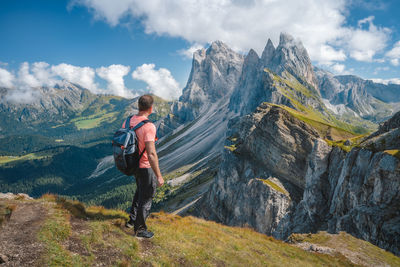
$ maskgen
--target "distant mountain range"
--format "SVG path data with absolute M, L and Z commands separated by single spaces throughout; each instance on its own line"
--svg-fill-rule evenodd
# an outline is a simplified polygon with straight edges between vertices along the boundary
M 326 71 L 316 68 L 314 69 L 317 76 L 320 90 L 325 103 L 334 113 L 343 115 L 347 113 L 352 113 L 356 116 L 375 122 L 379 122 L 388 118 L 393 115 L 394 112 L 400 110 L 400 97 L 399 95 L 400 85 L 394 84 L 387 85 L 376 83 L 370 80 L 364 80 L 356 76 L 350 75 L 340 75 L 336 76 Z
M 313 66 L 306 50 L 301 43 L 287 34 L 282 34 L 277 47 L 269 39 L 260 57 L 253 49 L 244 56 L 235 52 L 222 42 L 216 41 L 207 49 L 200 49 L 194 53 L 191 74 L 179 100 L 172 103 L 157 98 L 155 119 L 160 137 L 158 148 L 161 168 L 166 178 L 166 185 L 158 190 L 154 207 L 183 214 L 192 214 L 232 225 L 249 225 L 261 232 L 284 238 L 294 232 L 328 230 L 333 232 L 343 230 L 396 253 L 400 252 L 398 215 L 399 161 L 399 132 L 400 86 L 379 84 L 350 75 L 337 76 Z M 0 191 L 24 192 L 36 196 L 48 191 L 75 198 L 89 203 L 122 208 L 129 207 L 134 188 L 131 178 L 119 174 L 113 166 L 109 138 L 127 114 L 135 112 L 135 100 L 111 96 L 97 96 L 78 86 L 66 82 L 54 88 L 37 88 L 40 97 L 30 105 L 5 102 L 6 88 L 0 91 L 2 101 L 0 105 L 2 137 L 0 147 L 2 152 L 0 174 Z
M 12 144 L 15 137 L 21 138 L 28 138 L 27 142 L 34 143 L 36 138 L 40 142 L 48 142 L 51 146 L 68 144 L 79 145 L 108 138 L 115 128 L 119 126 L 126 116 L 137 111 L 137 99 L 127 99 L 120 97 L 108 95 L 96 95 L 77 85 L 64 81 L 52 88 L 46 87 L 32 88 L 35 96 L 30 103 L 7 101 L 7 96 L 13 89 L 0 88 L 0 112 L 1 116 L 0 123 L 1 134 L 0 151 L 12 153 L 30 152 L 40 149 L 43 145 L 36 145 L 31 149 L 26 146 L 20 149 L 21 144 Z M 152 115 L 151 119 L 156 120 L 168 114 L 171 105 L 167 102 L 157 97 L 155 109 L 156 113 Z
M 39 196 L 47 192 L 51 192 L 76 198 L 89 203 L 124 208 L 131 200 L 134 188 L 131 177 L 122 176 L 113 166 L 111 154 L 111 138 L 113 134 L 121 125 L 128 115 L 137 113 L 137 99 L 127 99 L 115 96 L 95 95 L 86 89 L 65 81 L 53 88 L 42 87 L 34 89 L 36 98 L 28 104 L 5 102 L 9 89 L 1 89 L 0 118 L 1 133 L 0 142 L 0 192 L 26 192 L 34 196 Z M 151 115 L 150 119 L 155 121 L 169 113 L 171 103 L 155 96 L 155 114 Z M 102 176 L 107 170 L 110 171 Z

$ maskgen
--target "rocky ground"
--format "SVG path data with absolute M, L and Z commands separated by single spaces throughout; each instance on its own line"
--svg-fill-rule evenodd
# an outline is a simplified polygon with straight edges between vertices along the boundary
M 19 201 L 13 199 L 6 202 L 1 196 L 10 198 L 12 195 L 8 195 L 0 195 L 0 205 L 7 203 L 8 207 L 12 207 L 12 213 L 9 219 L 4 224 L 1 229 L 0 242 L 0 263 L 12 266 L 32 265 L 36 265 L 38 259 L 44 250 L 44 245 L 37 240 L 36 236 L 47 215 L 47 209 L 43 205 L 32 202 Z M 16 198 L 25 199 L 24 195 L 16 196 Z

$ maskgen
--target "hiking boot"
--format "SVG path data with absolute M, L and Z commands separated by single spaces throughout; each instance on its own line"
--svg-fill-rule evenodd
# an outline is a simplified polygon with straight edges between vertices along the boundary
M 129 222 L 128 220 L 125 225 L 127 228 L 133 228 L 134 226 L 134 222 L 130 216 Z
M 145 230 L 141 230 L 137 232 L 136 233 L 136 237 L 140 238 L 144 238 L 149 239 L 153 237 L 154 235 L 154 233 L 150 231 Z

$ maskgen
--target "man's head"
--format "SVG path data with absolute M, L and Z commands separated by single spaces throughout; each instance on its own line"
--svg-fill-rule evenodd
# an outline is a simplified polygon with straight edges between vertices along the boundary
M 154 101 L 152 96 L 150 95 L 144 95 L 139 98 L 138 103 L 139 111 L 147 111 L 151 113 L 152 111 L 152 106 Z

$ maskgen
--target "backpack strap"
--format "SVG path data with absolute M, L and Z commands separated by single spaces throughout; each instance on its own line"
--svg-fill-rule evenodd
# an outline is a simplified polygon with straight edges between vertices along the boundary
M 132 117 L 133 116 L 129 116 L 126 120 L 125 123 L 125 127 L 123 128 L 128 129 L 130 128 L 130 121 Z
M 141 127 L 142 126 L 146 123 L 151 122 L 150 120 L 144 120 L 135 125 L 132 129 L 134 131 Z
M 151 122 L 150 120 L 144 120 L 140 122 L 131 129 L 134 131 L 138 129 L 145 124 Z M 146 149 L 145 147 L 141 153 L 140 152 L 139 158 L 139 162 Z
M 144 153 L 146 149 L 145 147 L 141 153 L 140 152 L 139 158 L 139 162 Z

